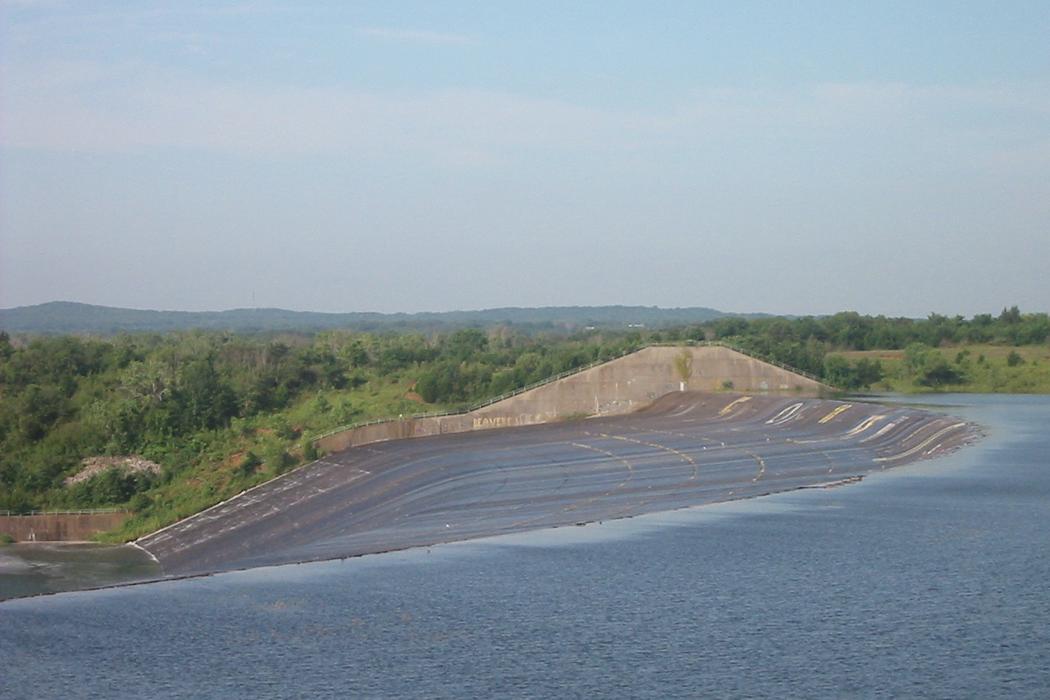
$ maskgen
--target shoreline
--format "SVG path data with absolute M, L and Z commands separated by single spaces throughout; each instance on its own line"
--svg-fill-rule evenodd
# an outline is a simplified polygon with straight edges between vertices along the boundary
M 742 448 L 735 453 L 741 456 L 730 462 L 745 467 L 744 454 L 751 454 L 745 458 L 759 470 L 759 475 L 746 478 L 750 488 L 738 490 L 731 489 L 701 502 L 671 504 L 667 506 L 628 512 L 606 511 L 595 511 L 593 516 L 583 512 L 587 517 L 576 516 L 556 522 L 515 523 L 501 522 L 494 519 L 485 527 L 454 535 L 448 527 L 429 530 L 431 536 L 429 540 L 422 541 L 418 532 L 415 539 L 409 538 L 402 543 L 384 547 L 380 544 L 381 540 L 375 540 L 372 545 L 356 551 L 336 552 L 329 555 L 290 558 L 284 561 L 254 562 L 207 571 L 175 571 L 170 574 L 108 583 L 98 586 L 76 586 L 64 591 L 43 591 L 18 598 L 49 595 L 76 590 L 105 590 L 111 588 L 207 577 L 215 574 L 275 566 L 355 559 L 359 557 L 391 553 L 461 542 L 478 541 L 494 537 L 557 529 L 572 526 L 585 526 L 611 521 L 627 520 L 645 515 L 703 508 L 712 505 L 746 501 L 771 495 L 788 493 L 798 490 L 823 490 L 845 486 L 862 481 L 867 472 L 879 472 L 889 467 L 897 467 L 896 463 L 879 465 L 872 463 L 860 473 L 847 473 L 838 478 L 813 480 L 813 483 L 779 484 L 772 482 L 767 485 L 763 479 L 768 478 L 764 471 L 766 459 L 773 459 L 773 467 L 777 465 L 776 458 L 768 455 L 762 460 L 754 449 L 769 450 L 758 445 L 754 448 Z M 631 443 L 629 438 L 618 438 L 614 444 L 636 451 L 646 449 L 650 454 L 675 455 L 671 463 L 680 463 L 685 469 L 682 477 L 697 476 L 700 465 L 695 459 L 709 459 L 712 454 L 731 452 L 734 448 L 711 444 L 703 445 L 693 458 L 676 448 L 650 441 L 651 448 L 644 447 L 643 441 L 636 439 Z M 952 453 L 980 439 L 984 433 L 978 426 L 967 423 L 968 429 L 965 438 L 944 449 L 940 444 L 933 446 L 931 454 L 913 452 L 906 462 L 911 463 Z M 793 406 L 784 407 L 784 400 L 780 400 L 752 417 L 752 424 L 765 426 Z M 153 561 L 161 564 L 165 560 L 137 542 L 120 545 L 87 544 L 97 547 L 112 547 L 129 551 L 133 549 L 153 557 Z M 811 424 L 820 425 L 819 420 L 826 413 L 833 413 L 826 409 L 811 413 Z M 855 416 L 849 420 L 840 419 L 844 429 L 854 426 L 859 417 Z M 830 403 L 840 407 L 834 411 L 840 411 L 842 406 L 853 405 L 823 400 L 812 400 L 826 406 Z M 922 446 L 924 437 L 930 434 L 921 432 L 915 440 Z M 600 453 L 592 450 L 584 454 L 592 455 L 591 460 L 599 458 Z M 722 402 L 736 403 L 732 396 L 722 396 Z M 597 424 L 585 421 L 583 428 L 589 428 Z M 874 438 L 876 431 L 860 432 Z M 559 427 L 580 430 L 581 425 Z M 690 467 L 683 457 L 694 460 L 694 464 Z M 717 415 L 722 408 L 714 407 L 713 413 Z M 523 431 L 517 430 L 512 433 L 521 437 Z M 414 445 L 427 445 L 419 441 L 412 441 Z M 739 407 L 747 406 L 745 402 L 735 404 Z M 490 436 L 500 437 L 498 432 L 492 432 Z M 878 407 L 882 404 L 860 404 Z M 605 423 L 615 423 L 615 419 L 611 419 Z M 535 431 L 525 430 L 524 435 Z M 817 457 L 819 450 L 811 453 Z M 221 513 L 215 513 L 213 519 Z

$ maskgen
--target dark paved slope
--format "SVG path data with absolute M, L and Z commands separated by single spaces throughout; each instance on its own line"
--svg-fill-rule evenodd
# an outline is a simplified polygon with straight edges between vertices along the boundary
M 627 416 L 387 442 L 352 448 L 247 492 L 223 504 L 139 540 L 138 544 L 157 557 L 167 575 L 182 575 L 349 556 L 546 527 L 615 518 L 753 496 L 845 479 L 937 454 L 975 438 L 975 427 L 957 419 L 915 409 L 814 399 L 683 393 L 664 397 L 646 411 Z

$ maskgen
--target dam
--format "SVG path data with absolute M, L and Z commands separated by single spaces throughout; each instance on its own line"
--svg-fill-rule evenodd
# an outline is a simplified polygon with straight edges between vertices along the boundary
M 720 343 L 698 345 L 652 345 L 612 360 L 594 365 L 487 402 L 471 411 L 449 415 L 419 416 L 393 421 L 382 421 L 335 431 L 318 439 L 317 444 L 324 452 L 334 453 L 352 446 L 387 440 L 548 423 L 569 417 L 623 415 L 643 408 L 667 393 L 686 391 L 723 391 L 730 389 L 745 393 L 775 393 L 817 395 L 833 391 L 814 377 L 762 360 Z
M 451 432 L 434 421 L 412 439 L 349 431 L 336 438 L 349 446 L 135 542 L 157 560 L 166 576 L 188 576 L 255 567 L 349 557 L 542 528 L 574 525 L 793 490 L 852 482 L 874 472 L 950 451 L 977 438 L 977 427 L 959 419 L 918 409 L 798 395 L 781 369 L 750 366 L 752 381 L 786 383 L 787 394 L 692 391 L 681 361 L 657 371 L 640 389 L 625 389 L 618 380 L 606 382 L 597 399 L 612 408 L 597 417 L 539 421 L 537 408 L 559 392 L 593 402 L 579 381 L 576 387 L 549 385 L 541 397 L 516 396 L 517 403 L 489 410 L 488 415 L 507 415 L 502 427 L 498 421 L 475 423 L 479 415 L 451 417 L 477 428 Z M 645 402 L 655 376 L 674 384 L 669 393 Z M 399 422 L 378 428 L 410 433 L 420 427 Z

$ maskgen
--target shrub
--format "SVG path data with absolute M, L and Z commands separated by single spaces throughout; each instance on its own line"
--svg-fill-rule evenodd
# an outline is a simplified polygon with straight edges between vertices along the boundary
M 284 416 L 280 416 L 271 423 L 274 435 L 285 441 L 293 440 L 299 436 L 299 431 L 294 428 Z
M 262 465 L 262 461 L 253 451 L 247 451 L 244 456 L 238 468 L 244 476 L 249 476 L 255 472 L 258 466 Z
M 947 361 L 942 357 L 934 355 L 933 359 L 929 360 L 918 380 L 920 384 L 931 387 L 937 387 L 945 385 L 962 383 L 965 379 L 963 373 L 958 369 L 949 365 Z
M 264 456 L 264 461 L 266 468 L 275 474 L 281 474 L 296 462 L 293 457 L 285 450 L 283 446 L 277 445 L 267 449 Z
M 152 499 L 144 493 L 137 493 L 129 501 L 128 506 L 131 510 L 137 513 L 141 512 L 149 508 L 152 504 Z

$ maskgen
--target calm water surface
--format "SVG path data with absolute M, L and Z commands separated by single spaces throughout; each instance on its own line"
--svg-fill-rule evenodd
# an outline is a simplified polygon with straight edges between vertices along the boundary
M 687 511 L 337 562 L 272 568 L 192 580 L 0 602 L 0 697 L 550 697 L 1048 697 L 1050 681 L 1050 397 L 948 396 L 924 400 L 987 426 L 988 438 L 954 455 L 870 477 L 861 486 L 794 493 Z

